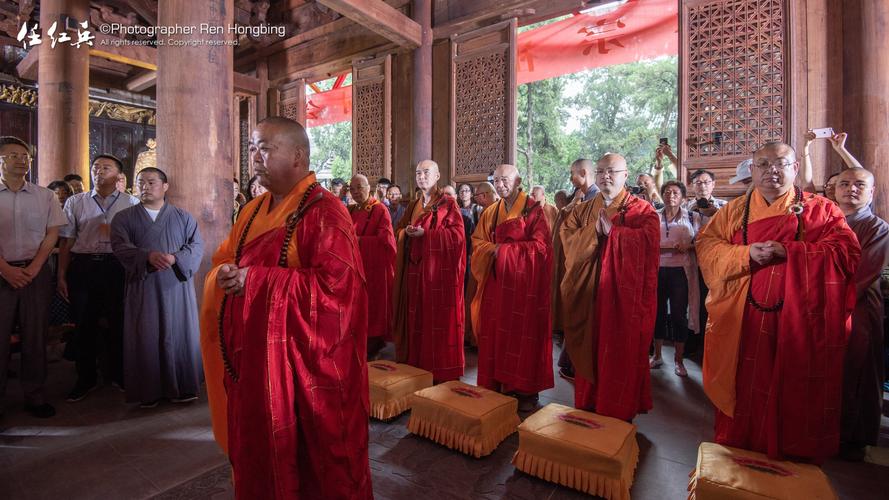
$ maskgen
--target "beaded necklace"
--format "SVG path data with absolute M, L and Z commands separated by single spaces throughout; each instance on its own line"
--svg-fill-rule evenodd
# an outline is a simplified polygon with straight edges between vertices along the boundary
M 802 208 L 802 190 L 798 187 L 794 185 L 794 203 L 791 208 L 797 219 L 797 229 L 795 234 L 794 241 L 800 241 L 803 233 Z M 748 289 L 746 301 L 757 310 L 764 313 L 768 313 L 780 311 L 783 307 L 785 301 L 781 298 L 774 306 L 765 306 L 757 302 L 754 298 L 752 292 L 752 282 Z M 743 243 L 745 246 L 749 245 L 748 240 L 748 230 L 750 206 L 753 191 L 751 190 L 747 195 L 745 202 L 745 206 L 742 221 L 742 231 Z
M 320 183 L 314 182 L 308 187 L 297 208 L 288 218 L 285 236 L 278 262 L 279 267 L 286 267 L 287 250 L 297 223 L 301 218 L 304 205 L 309 196 Z M 235 370 L 228 354 L 223 325 L 226 307 L 228 302 L 228 295 L 224 295 L 221 305 L 218 320 L 218 332 L 221 351 L 225 370 L 234 382 L 238 381 L 239 375 Z M 238 241 L 235 254 L 235 267 L 239 266 L 244 245 L 251 227 L 263 204 L 261 201 L 252 213 Z

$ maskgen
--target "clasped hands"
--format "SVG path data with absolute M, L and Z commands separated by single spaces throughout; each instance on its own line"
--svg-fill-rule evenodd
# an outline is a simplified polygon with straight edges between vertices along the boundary
M 169 269 L 176 263 L 176 258 L 171 254 L 155 251 L 151 251 L 148 256 L 148 263 L 158 271 Z
M 600 209 L 597 222 L 596 223 L 596 230 L 598 234 L 605 236 L 609 235 L 613 226 L 613 224 L 604 209 Z
M 41 269 L 30 266 L 23 268 L 12 266 L 8 266 L 8 270 L 2 272 L 2 277 L 11 285 L 13 289 L 20 289 L 30 284 L 40 271 Z
M 786 248 L 780 243 L 776 241 L 770 240 L 765 242 L 759 242 L 751 244 L 749 252 L 750 256 L 750 260 L 762 266 L 764 266 L 776 260 L 786 258 Z
M 247 274 L 249 267 L 239 268 L 233 264 L 223 264 L 220 268 L 217 274 L 217 285 L 222 288 L 225 294 L 230 295 L 240 294 L 243 290 L 245 283 Z
M 414 237 L 412 238 L 421 237 L 425 234 L 425 230 L 422 227 L 418 226 L 409 225 L 405 228 L 405 232 L 408 237 Z

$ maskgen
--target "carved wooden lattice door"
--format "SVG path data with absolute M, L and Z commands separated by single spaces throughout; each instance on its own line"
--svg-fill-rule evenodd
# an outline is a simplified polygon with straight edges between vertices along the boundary
M 353 63 L 352 84 L 353 89 L 352 140 L 353 173 L 366 175 L 372 187 L 380 177 L 391 178 L 391 56 L 388 55 L 363 62 Z
M 717 175 L 716 195 L 739 195 L 747 188 L 742 184 L 729 185 L 728 180 L 735 175 L 736 164 L 750 157 L 755 149 L 770 141 L 789 141 L 790 94 L 789 59 L 789 42 L 786 28 L 789 8 L 786 0 L 683 0 L 680 22 L 681 58 L 681 96 L 682 124 L 680 128 L 680 140 L 683 164 L 688 172 L 704 167 Z
M 514 164 L 516 143 L 516 21 L 513 19 L 467 33 L 453 36 L 451 42 L 451 132 L 450 177 L 452 181 L 461 182 L 466 181 L 473 182 L 486 180 L 489 174 L 501 163 Z

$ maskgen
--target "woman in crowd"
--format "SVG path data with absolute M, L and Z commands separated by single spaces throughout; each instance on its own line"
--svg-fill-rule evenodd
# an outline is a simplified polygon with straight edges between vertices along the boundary
M 474 202 L 474 197 L 475 191 L 472 185 L 467 183 L 462 183 L 457 186 L 457 202 L 462 214 L 471 218 L 474 225 L 477 224 L 483 208 Z
M 701 226 L 701 215 L 696 212 L 690 212 L 682 207 L 688 191 L 683 183 L 676 181 L 668 181 L 661 187 L 660 194 L 664 202 L 664 208 L 658 210 L 661 221 L 660 266 L 658 275 L 657 312 L 655 328 L 654 355 L 650 361 L 650 368 L 657 368 L 663 365 L 661 352 L 664 340 L 668 337 L 668 328 L 672 329 L 672 335 L 675 351 L 675 374 L 681 377 L 688 376 L 683 361 L 684 345 L 690 329 L 697 331 L 698 307 L 699 309 L 697 265 L 694 253 L 694 239 Z
M 66 182 L 62 180 L 57 180 L 52 182 L 47 186 L 50 190 L 54 191 L 62 207 L 64 207 L 65 203 L 68 198 L 74 194 L 73 188 Z
M 253 199 L 258 197 L 268 191 L 267 189 L 260 184 L 259 181 L 258 175 L 254 175 L 248 182 L 247 187 L 247 203 Z

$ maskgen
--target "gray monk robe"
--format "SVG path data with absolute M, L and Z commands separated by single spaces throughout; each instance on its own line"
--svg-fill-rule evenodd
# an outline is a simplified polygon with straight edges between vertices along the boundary
M 884 378 L 883 349 L 883 299 L 880 289 L 880 274 L 889 263 L 889 224 L 873 214 L 868 207 L 846 217 L 847 222 L 856 235 L 861 245 L 861 262 L 854 277 L 857 302 L 852 317 L 852 330 L 847 347 L 845 362 L 841 435 L 842 442 L 860 446 L 877 444 L 880 428 L 882 397 L 882 386 Z
M 198 394 L 201 368 L 200 359 L 198 310 L 193 279 L 200 265 L 203 254 L 203 245 L 196 222 L 191 215 L 178 208 L 165 203 L 154 222 L 141 204 L 128 208 L 115 215 L 111 225 L 113 252 L 126 270 L 124 341 L 124 360 L 125 384 L 128 402 L 151 402 L 164 398 L 174 399 Z M 147 260 L 152 250 L 175 255 L 176 263 L 169 269 L 158 271 Z

